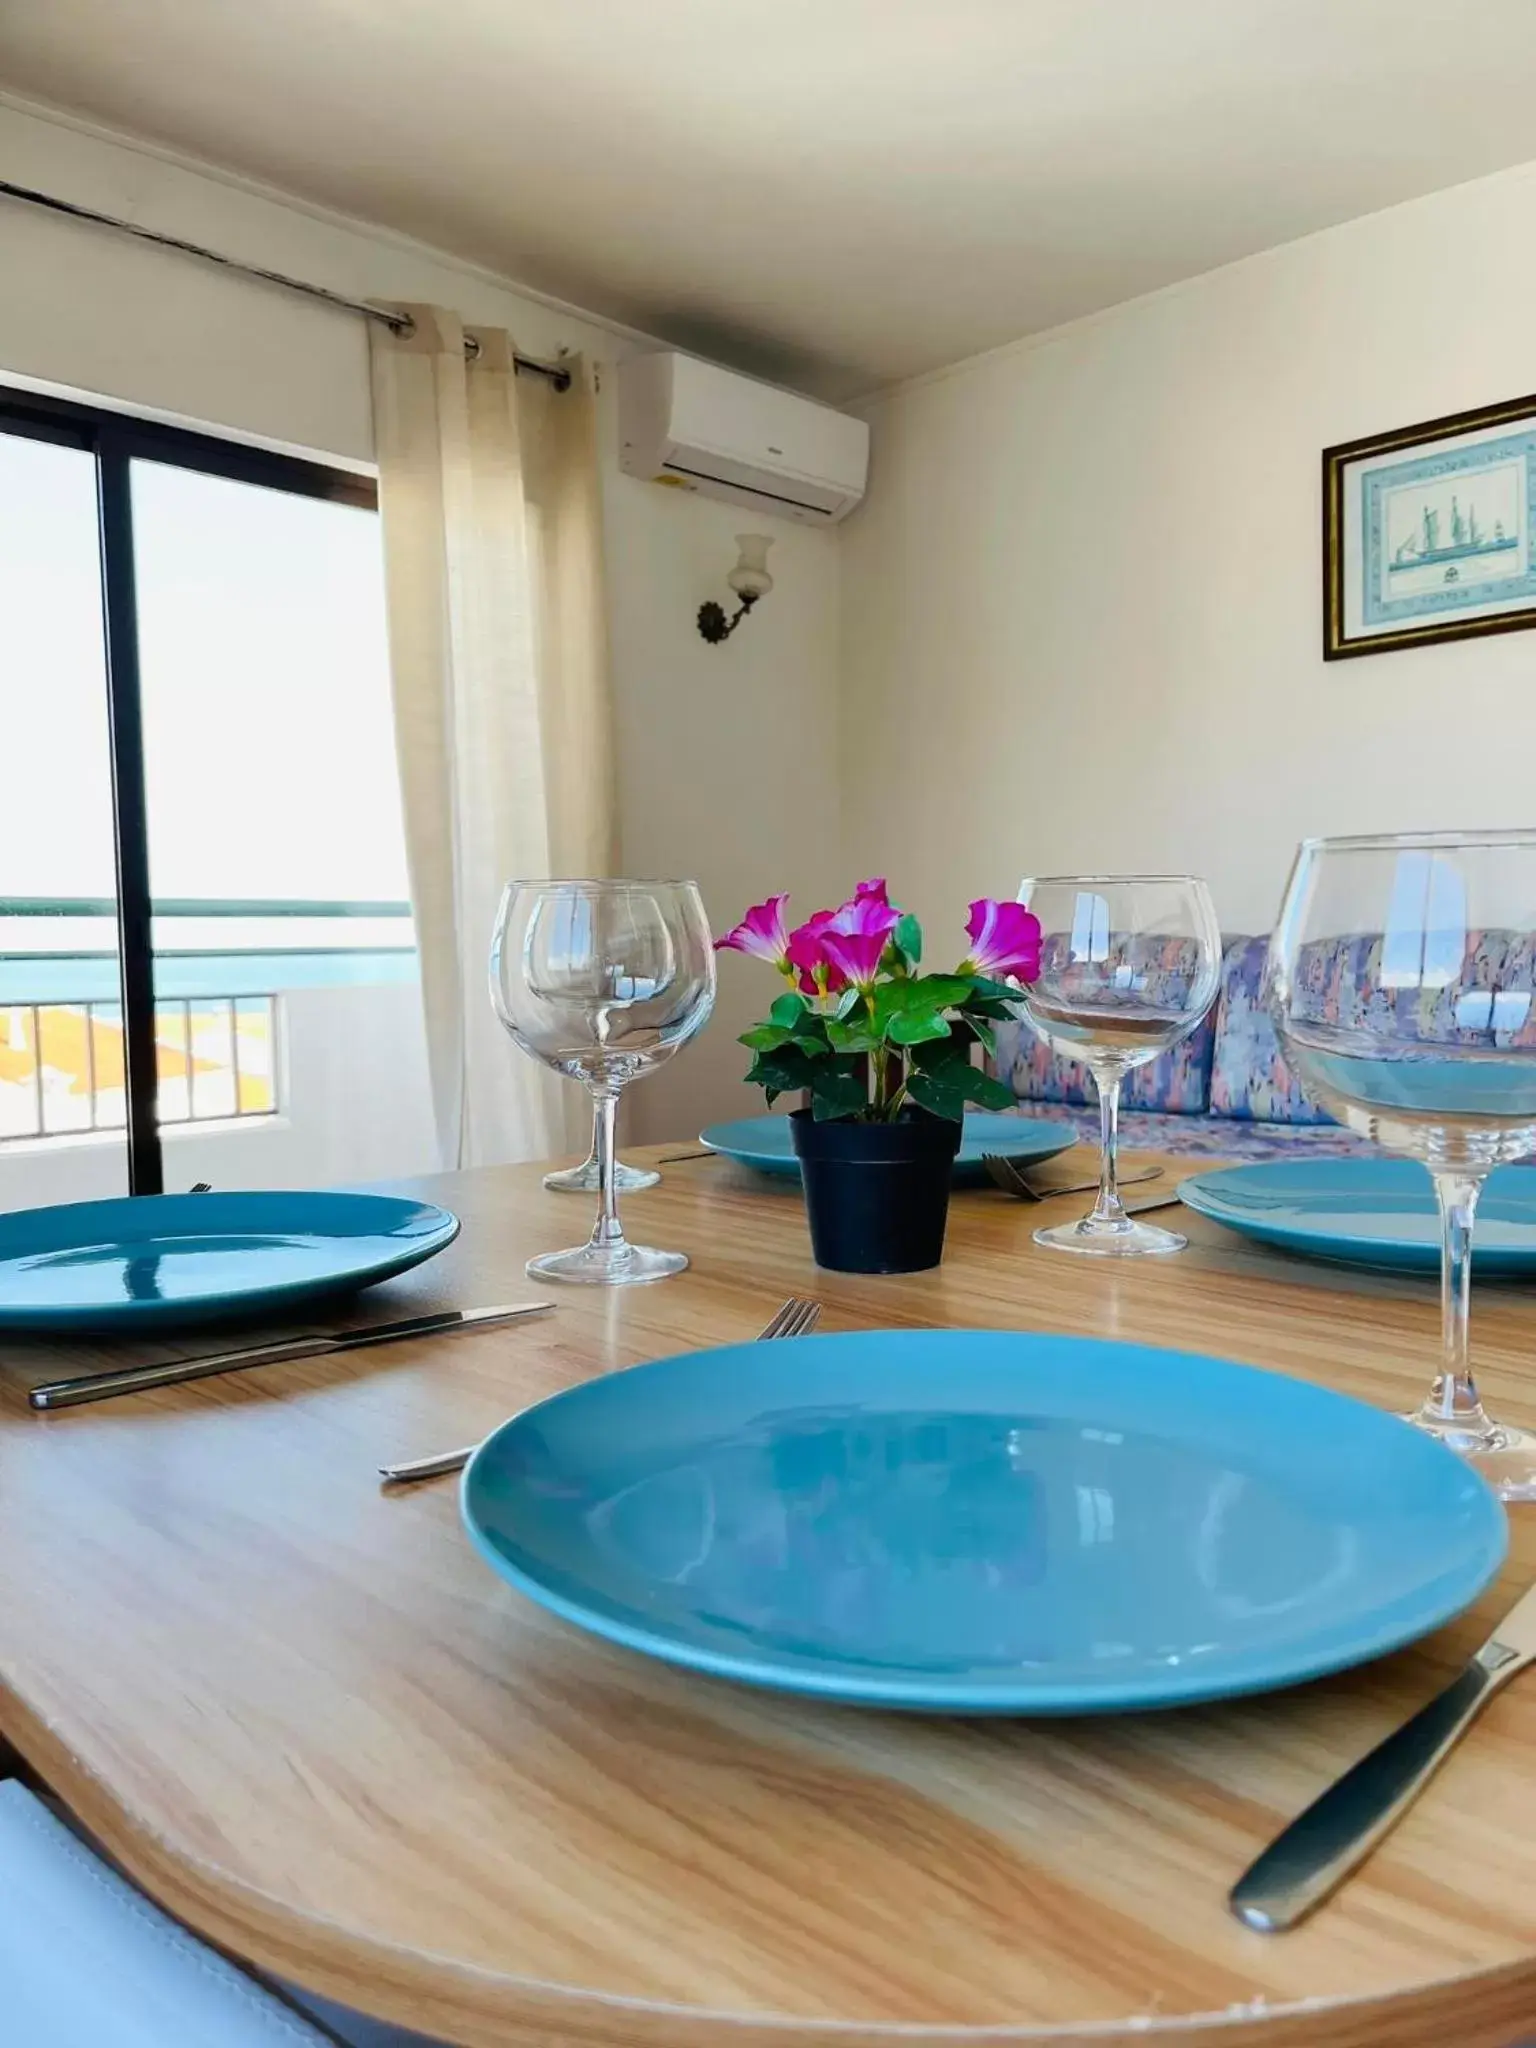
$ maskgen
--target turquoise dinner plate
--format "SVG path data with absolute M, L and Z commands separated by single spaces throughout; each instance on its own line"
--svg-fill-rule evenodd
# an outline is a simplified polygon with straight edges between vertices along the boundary
M 492 1568 L 533 1599 L 586 1630 L 672 1663 L 753 1684 L 866 1705 L 946 1713 L 1066 1714 L 1162 1707 L 1280 1687 L 1379 1656 L 1452 1619 L 1491 1581 L 1506 1554 L 1506 1517 L 1484 1482 L 1438 1443 L 1390 1415 L 1304 1382 L 1203 1356 L 1045 1334 L 905 1330 L 807 1338 L 694 1353 L 612 1374 L 545 1400 L 504 1424 L 476 1451 L 463 1478 L 462 1513 L 472 1541 Z
M 1068 1124 L 992 1112 L 967 1111 L 953 1178 L 958 1185 L 985 1180 L 982 1156 L 998 1152 L 1016 1160 L 1043 1161 L 1078 1143 L 1077 1132 Z M 787 1115 L 769 1115 L 709 1126 L 700 1135 L 700 1144 L 768 1175 L 799 1177 Z
M 1435 1273 L 1440 1264 L 1440 1230 L 1432 1184 L 1426 1169 L 1415 1161 L 1390 1156 L 1274 1161 L 1204 1173 L 1182 1182 L 1177 1192 L 1191 1209 L 1254 1238 L 1291 1251 L 1338 1263 Z M 1481 1276 L 1536 1277 L 1536 1169 L 1515 1165 L 1492 1173 L 1477 1208 L 1473 1242 L 1473 1271 Z
M 458 1218 L 435 1206 L 386 1196 L 322 1191 L 234 1191 L 140 1197 L 64 1205 L 0 1215 L 0 1330 L 135 1334 L 248 1313 L 272 1313 L 354 1291 L 428 1260 L 458 1236 Z

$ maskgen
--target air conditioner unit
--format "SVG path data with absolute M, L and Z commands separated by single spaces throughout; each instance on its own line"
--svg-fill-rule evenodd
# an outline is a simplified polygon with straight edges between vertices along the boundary
M 862 499 L 866 483 L 869 429 L 865 422 L 799 396 L 673 351 L 625 359 L 619 366 L 620 467 L 630 475 L 693 490 L 809 524 L 829 524 L 846 516 Z

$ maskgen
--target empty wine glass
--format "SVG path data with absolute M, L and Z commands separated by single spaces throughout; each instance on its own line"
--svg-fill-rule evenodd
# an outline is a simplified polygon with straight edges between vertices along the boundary
M 1442 1226 L 1442 1369 L 1413 1421 L 1470 1460 L 1505 1499 L 1536 1499 L 1536 1437 L 1493 1420 L 1483 1408 L 1470 1370 L 1468 1350 L 1472 1231 L 1478 1196 L 1490 1170 L 1536 1150 L 1536 831 L 1479 832 L 1308 840 L 1299 849 L 1270 948 L 1265 990 L 1286 1057 L 1300 1080 L 1350 1129 L 1425 1164 L 1434 1184 Z
M 608 1285 L 656 1280 L 685 1269 L 687 1255 L 632 1245 L 624 1237 L 616 1209 L 614 1126 L 618 1094 L 630 1081 L 660 1066 L 703 1027 L 714 1005 L 715 969 L 712 935 L 699 892 L 693 882 L 575 881 L 511 882 L 502 897 L 491 953 L 491 990 L 497 1014 L 518 1045 L 533 1057 L 588 1087 L 594 1101 L 599 1214 L 587 1244 L 529 1260 L 528 1273 L 545 1278 Z
M 1021 993 L 1021 1014 L 1055 1053 L 1087 1064 L 1097 1086 L 1101 1124 L 1100 1186 L 1095 1206 L 1080 1222 L 1036 1230 L 1035 1241 L 1049 1249 L 1112 1256 L 1167 1254 L 1185 1248 L 1185 1236 L 1135 1221 L 1122 1207 L 1117 1186 L 1119 1089 L 1126 1074 L 1171 1048 L 1195 1030 L 1216 997 L 1222 942 L 1206 884 L 1194 878 L 1081 876 L 1027 879 L 1018 894 L 1042 925 L 1039 977 Z
M 543 1177 L 543 1188 L 556 1192 L 601 1192 L 601 1168 L 599 1156 L 600 1107 L 594 1102 L 593 1133 L 588 1156 L 580 1165 L 550 1172 Z M 656 1170 L 635 1167 L 615 1158 L 613 1173 L 614 1186 L 617 1193 L 639 1192 L 659 1184 L 662 1175 Z

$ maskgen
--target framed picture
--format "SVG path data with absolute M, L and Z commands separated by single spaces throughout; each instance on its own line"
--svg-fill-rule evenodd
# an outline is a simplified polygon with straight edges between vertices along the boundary
M 1327 659 L 1348 658 L 1407 646 L 1536 627 L 1536 402 L 1533 396 L 1346 443 L 1324 451 L 1324 652 Z

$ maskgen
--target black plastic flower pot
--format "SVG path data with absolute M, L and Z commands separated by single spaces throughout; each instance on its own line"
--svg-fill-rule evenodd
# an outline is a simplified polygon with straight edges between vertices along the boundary
M 937 1266 L 942 1258 L 953 1164 L 961 1139 L 961 1125 L 917 1110 L 893 1123 L 815 1120 L 807 1109 L 790 1114 L 793 1143 L 800 1162 L 813 1254 L 818 1266 L 833 1271 L 868 1273 L 913 1272 Z

